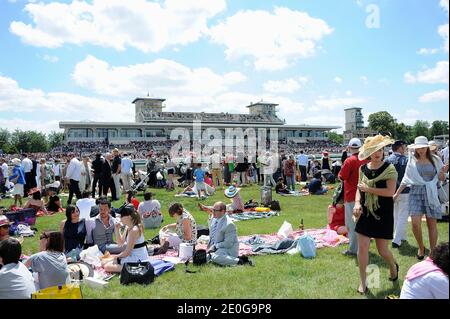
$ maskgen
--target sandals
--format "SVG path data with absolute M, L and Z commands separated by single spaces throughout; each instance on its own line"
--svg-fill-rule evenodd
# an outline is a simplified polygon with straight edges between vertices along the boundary
M 389 278 L 389 281 L 394 282 L 398 280 L 399 274 L 399 266 L 396 262 L 395 265 L 397 270 L 397 274 L 395 278 Z
M 367 285 L 363 291 L 358 288 L 356 289 L 357 293 L 361 294 L 359 295 L 364 295 L 368 293 L 368 290 L 369 292 Z

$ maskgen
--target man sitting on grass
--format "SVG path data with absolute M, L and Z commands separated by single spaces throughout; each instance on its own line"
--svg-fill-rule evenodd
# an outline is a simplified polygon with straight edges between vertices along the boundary
M 322 186 L 322 177 L 321 172 L 316 172 L 314 175 L 313 179 L 310 182 L 308 188 L 310 194 L 315 195 L 322 195 L 327 193 L 328 189 L 326 186 Z

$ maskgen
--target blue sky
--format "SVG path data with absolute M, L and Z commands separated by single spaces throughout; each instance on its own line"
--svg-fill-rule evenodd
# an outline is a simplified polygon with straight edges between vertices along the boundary
M 46 132 L 57 129 L 60 120 L 134 121 L 134 106 L 130 103 L 135 97 L 149 95 L 166 98 L 166 109 L 170 111 L 211 111 L 246 112 L 245 105 L 261 100 L 279 103 L 279 116 L 291 124 L 344 125 L 344 107 L 361 106 L 366 120 L 370 113 L 386 110 L 401 122 L 412 124 L 418 119 L 431 121 L 448 118 L 448 0 L 297 0 L 293 1 L 219 0 L 130 0 L 54 1 L 0 0 L 0 126 L 10 129 L 34 129 Z

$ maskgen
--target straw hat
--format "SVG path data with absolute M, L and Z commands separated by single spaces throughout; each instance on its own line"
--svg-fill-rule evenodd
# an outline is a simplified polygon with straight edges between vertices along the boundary
M 17 158 L 15 158 L 11 160 L 12 164 L 16 165 L 20 165 L 21 164 L 21 160 Z
M 388 136 L 383 136 L 379 134 L 379 135 L 373 137 L 369 137 L 365 139 L 363 146 L 360 148 L 358 156 L 359 160 L 364 160 L 377 151 L 383 148 L 388 145 L 392 144 L 396 141 L 395 140 Z
M 408 148 L 409 149 L 427 148 L 429 148 L 430 147 L 428 139 L 424 136 L 418 136 L 420 137 L 416 137 L 414 141 L 414 144 L 409 145 Z
M 224 192 L 226 197 L 231 198 L 235 197 L 237 194 L 241 189 L 242 188 L 237 188 L 234 186 L 229 186 L 228 189 L 224 190 L 226 191 Z

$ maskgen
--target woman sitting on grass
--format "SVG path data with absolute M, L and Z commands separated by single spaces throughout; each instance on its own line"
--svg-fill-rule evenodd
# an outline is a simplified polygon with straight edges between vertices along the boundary
M 124 264 L 130 262 L 144 262 L 149 261 L 149 257 L 144 236 L 144 229 L 140 215 L 134 208 L 133 204 L 128 204 L 120 210 L 121 223 L 114 224 L 116 228 L 120 228 L 122 223 L 125 227 L 125 234 L 121 234 L 120 231 L 116 242 L 121 246 L 126 246 L 125 250 L 116 255 L 112 255 L 108 258 L 102 261 L 102 265 L 107 272 L 114 273 L 120 273 Z
M 62 234 L 56 231 L 51 231 L 49 232 L 44 232 L 40 238 L 40 252 L 32 255 L 25 263 L 25 266 L 38 274 L 39 282 L 39 289 L 66 284 L 66 283 L 70 283 L 70 279 L 68 270 L 66 257 L 63 251 L 64 249 L 64 240 Z
M 290 194 L 291 192 L 284 183 L 284 181 L 282 177 L 281 176 L 278 180 L 277 184 L 275 188 L 277 194 Z
M 449 265 L 449 242 L 438 245 L 427 259 L 414 265 L 408 270 L 401 292 L 400 299 L 449 299 L 449 281 L 448 277 Z
M 41 198 L 41 192 L 39 188 L 34 188 L 29 191 L 29 195 L 33 196 L 32 197 L 28 199 L 23 208 L 31 208 L 35 209 L 36 213 L 40 215 L 49 215 L 49 212 L 48 212 L 42 199 Z
M 64 211 L 61 204 L 59 196 L 57 194 L 57 189 L 52 187 L 47 190 L 47 194 L 50 196 L 46 205 L 46 208 L 49 214 L 52 214 Z
M 68 205 L 66 209 L 66 220 L 63 220 L 60 225 L 60 231 L 64 238 L 65 246 L 64 251 L 66 255 L 71 255 L 72 250 L 78 250 L 77 255 L 77 259 L 80 251 L 83 249 L 87 233 L 85 221 L 84 219 L 80 219 L 80 214 L 79 210 L 76 206 Z

